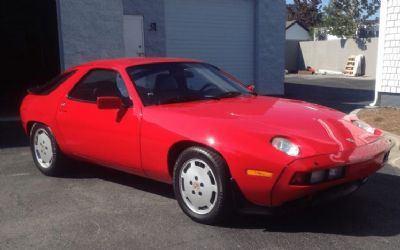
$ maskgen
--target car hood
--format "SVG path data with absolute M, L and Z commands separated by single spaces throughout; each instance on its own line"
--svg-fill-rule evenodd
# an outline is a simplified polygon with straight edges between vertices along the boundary
M 165 112 L 168 116 L 169 120 L 178 121 L 181 126 L 188 126 L 195 127 L 200 132 L 206 130 L 212 134 L 226 133 L 234 130 L 234 136 L 249 137 L 257 136 L 265 140 L 269 140 L 276 136 L 283 136 L 289 138 L 302 147 L 304 151 L 312 155 L 316 153 L 330 153 L 353 148 L 376 140 L 376 136 L 370 134 L 352 124 L 351 119 L 354 119 L 341 112 L 322 106 L 301 101 L 262 96 L 248 96 L 243 97 L 175 104 L 157 106 L 159 111 Z

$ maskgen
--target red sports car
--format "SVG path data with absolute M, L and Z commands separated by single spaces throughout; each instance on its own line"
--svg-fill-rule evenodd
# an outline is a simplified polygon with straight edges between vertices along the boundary
M 29 135 L 34 162 L 40 171 L 47 175 L 53 176 L 61 173 L 67 165 L 63 164 L 66 157 L 84 160 L 163 182 L 173 184 L 176 199 L 184 212 L 194 220 L 204 223 L 216 223 L 237 208 L 243 209 L 255 208 L 267 211 L 298 201 L 338 196 L 354 191 L 382 166 L 388 158 L 391 143 L 382 136 L 382 132 L 353 117 L 325 107 L 300 101 L 264 96 L 258 96 L 229 74 L 214 66 L 197 60 L 168 58 L 138 58 L 134 59 L 118 59 L 90 62 L 67 70 L 47 84 L 31 89 L 21 105 L 21 115 L 23 126 Z

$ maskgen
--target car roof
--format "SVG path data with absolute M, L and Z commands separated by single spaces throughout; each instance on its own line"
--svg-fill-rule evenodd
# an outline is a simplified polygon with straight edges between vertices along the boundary
M 147 64 L 159 63 L 180 62 L 201 62 L 203 61 L 193 59 L 183 58 L 158 57 L 139 57 L 135 58 L 123 58 L 105 59 L 92 61 L 85 63 L 79 65 L 73 68 L 90 67 L 124 67 L 122 68 Z

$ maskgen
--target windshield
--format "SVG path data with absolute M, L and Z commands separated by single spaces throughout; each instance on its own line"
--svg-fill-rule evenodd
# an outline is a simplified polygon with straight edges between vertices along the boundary
M 212 99 L 231 98 L 246 95 L 251 95 L 245 87 L 231 79 L 228 75 L 212 65 L 201 63 L 160 63 L 156 64 L 150 64 L 131 67 L 126 69 L 139 94 L 144 106 L 194 101 Z

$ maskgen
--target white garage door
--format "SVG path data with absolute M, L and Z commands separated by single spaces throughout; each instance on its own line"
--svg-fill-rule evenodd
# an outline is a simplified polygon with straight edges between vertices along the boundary
M 165 2 L 166 34 L 166 46 L 167 56 L 176 57 L 185 57 L 205 60 L 230 72 L 245 83 L 252 83 L 254 79 L 254 1 L 249 0 L 169 0 Z

